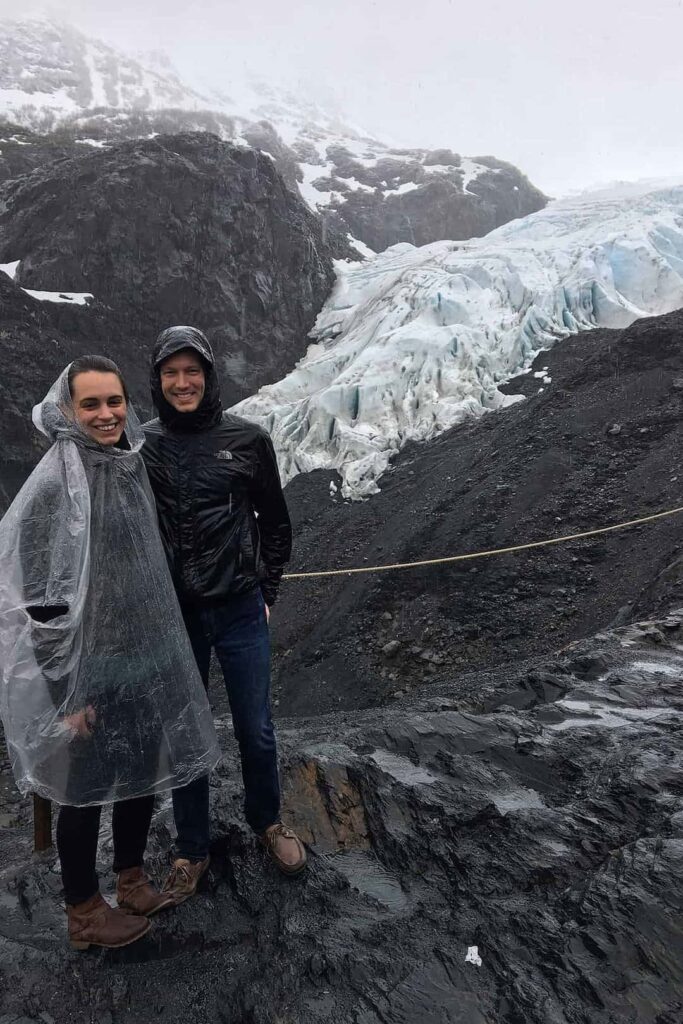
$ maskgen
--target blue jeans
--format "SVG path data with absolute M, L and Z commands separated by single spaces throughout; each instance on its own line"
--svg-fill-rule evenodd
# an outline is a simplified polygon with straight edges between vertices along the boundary
M 245 797 L 244 809 L 247 822 L 254 831 L 261 832 L 280 819 L 280 792 L 276 743 L 270 708 L 270 644 L 264 601 L 259 589 L 232 597 L 219 605 L 183 607 L 185 623 L 202 680 L 208 686 L 211 649 L 215 651 L 223 673 L 231 710 L 235 735 L 240 750 Z M 176 856 L 195 861 L 206 858 L 209 851 L 209 780 L 206 776 L 172 792 L 174 815 L 177 832 Z

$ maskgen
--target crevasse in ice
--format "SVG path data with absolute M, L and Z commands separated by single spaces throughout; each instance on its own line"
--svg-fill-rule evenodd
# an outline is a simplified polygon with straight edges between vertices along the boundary
M 338 263 L 336 288 L 318 318 L 307 354 L 288 376 L 234 407 L 237 413 L 264 424 L 272 434 L 284 479 L 316 468 L 337 469 L 342 476 L 344 497 L 362 497 L 372 494 L 393 453 L 409 439 L 425 440 L 465 419 L 518 400 L 500 393 L 497 386 L 528 366 L 537 353 L 570 334 L 600 326 L 620 328 L 645 315 L 666 313 L 683 305 L 683 184 L 652 191 L 644 187 L 597 193 L 555 202 L 539 213 L 508 224 L 484 237 L 463 242 L 442 241 L 419 248 L 400 243 L 363 264 Z

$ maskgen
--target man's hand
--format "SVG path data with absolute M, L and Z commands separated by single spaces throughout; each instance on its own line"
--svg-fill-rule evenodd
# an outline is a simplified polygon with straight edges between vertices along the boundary
M 86 739 L 90 737 L 96 720 L 96 713 L 94 708 L 89 704 L 84 710 L 64 717 L 63 721 L 72 732 L 74 736 L 79 736 Z
M 270 608 L 266 603 L 265 605 L 265 610 L 266 620 L 267 624 L 269 624 L 270 614 Z

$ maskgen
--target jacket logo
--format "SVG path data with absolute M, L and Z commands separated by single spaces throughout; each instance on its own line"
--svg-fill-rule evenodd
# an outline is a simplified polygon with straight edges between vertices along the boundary
M 222 460 L 232 460 L 233 456 L 231 452 L 227 449 L 215 453 L 215 457 Z

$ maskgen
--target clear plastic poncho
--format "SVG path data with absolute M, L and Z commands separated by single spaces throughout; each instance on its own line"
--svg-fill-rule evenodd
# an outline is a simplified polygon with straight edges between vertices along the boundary
M 219 749 L 207 697 L 197 670 L 159 538 L 154 500 L 140 453 L 144 438 L 138 419 L 129 405 L 125 433 L 129 448 L 99 446 L 76 422 L 69 393 L 67 368 L 33 412 L 34 424 L 54 443 L 24 485 L 0 524 L 0 711 L 16 782 L 21 792 L 33 791 L 58 803 L 83 806 L 126 799 L 181 786 L 211 771 L 218 760 Z

